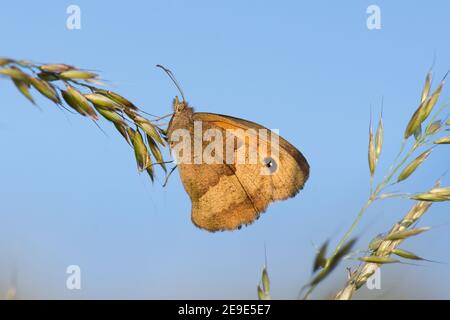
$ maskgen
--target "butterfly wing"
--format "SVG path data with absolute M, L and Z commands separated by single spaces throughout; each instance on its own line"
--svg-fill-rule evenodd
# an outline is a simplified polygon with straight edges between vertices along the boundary
M 179 164 L 179 168 L 180 176 L 186 191 L 191 199 L 192 205 L 191 220 L 197 227 L 211 231 L 233 230 L 244 224 L 248 224 L 254 221 L 259 214 L 260 210 L 255 206 L 254 201 L 251 195 L 247 193 L 247 189 L 238 178 L 235 174 L 231 166 L 226 164 L 211 164 L 207 165 L 191 164 Z
M 278 135 L 279 149 L 277 159 L 269 159 L 276 168 L 275 172 L 267 172 L 266 162 L 249 163 L 249 153 L 244 154 L 247 160 L 243 163 L 236 161 L 230 163 L 210 164 L 180 164 L 180 174 L 185 188 L 192 200 L 192 222 L 200 227 L 211 231 L 236 229 L 242 225 L 251 223 L 263 212 L 271 202 L 295 196 L 303 186 L 309 175 L 309 166 L 303 155 L 291 144 Z M 261 125 L 245 120 L 223 115 L 207 113 L 193 113 L 193 121 L 201 121 L 204 132 L 209 129 L 221 130 L 224 138 L 230 132 L 237 129 L 265 129 L 269 131 L 271 136 L 276 134 Z M 236 134 L 237 143 L 234 151 L 235 161 L 238 157 L 238 144 L 246 146 L 249 142 Z M 266 147 L 270 152 L 272 146 L 267 136 Z M 264 152 L 262 144 L 258 143 L 257 152 Z M 204 148 L 206 143 L 202 141 Z

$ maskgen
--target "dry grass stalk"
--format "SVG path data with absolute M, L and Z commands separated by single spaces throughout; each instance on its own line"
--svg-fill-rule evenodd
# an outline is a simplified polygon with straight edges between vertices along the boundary
M 357 259 L 364 263 L 351 273 L 345 287 L 336 295 L 335 299 L 350 299 L 355 291 L 361 287 L 379 267 L 385 264 L 401 262 L 400 260 L 392 258 L 393 254 L 404 259 L 425 260 L 412 253 L 397 247 L 407 239 L 429 230 L 428 227 L 412 228 L 413 223 L 417 222 L 428 209 L 433 202 L 444 201 L 450 201 L 450 187 L 434 187 L 428 192 L 409 195 L 401 195 L 389 193 L 387 189 L 404 181 L 411 178 L 412 174 L 422 166 L 430 155 L 432 148 L 442 144 L 450 144 L 450 137 L 441 137 L 436 140 L 436 136 L 449 129 L 450 119 L 437 119 L 448 106 L 449 101 L 443 105 L 432 115 L 433 110 L 442 91 L 444 79 L 430 97 L 431 81 L 431 72 L 426 78 L 419 106 L 409 121 L 404 134 L 404 139 L 397 157 L 385 176 L 373 189 L 372 184 L 378 160 L 381 153 L 383 141 L 383 125 L 381 116 L 375 137 L 372 128 L 372 116 L 370 121 L 369 132 L 368 159 L 370 178 L 370 194 L 349 229 L 342 238 L 330 256 L 326 254 L 328 242 L 321 246 L 316 256 L 313 266 L 313 278 L 304 288 L 308 289 L 302 298 L 308 299 L 316 287 L 335 269 L 338 263 L 349 253 L 356 239 L 349 240 L 367 210 L 373 202 L 396 196 L 416 200 L 417 202 L 403 219 L 394 225 L 388 233 L 382 237 L 375 238 L 369 245 L 370 254 Z M 405 153 L 405 149 L 411 135 L 415 135 L 411 148 Z M 412 158 L 420 148 L 427 148 L 421 154 Z M 425 123 L 428 118 L 429 122 Z
M 392 166 L 388 174 L 370 196 L 366 204 L 360 212 L 355 222 L 344 237 L 348 237 L 358 223 L 366 209 L 374 200 L 386 198 L 382 192 L 387 186 L 397 184 L 407 179 L 426 161 L 432 150 L 432 146 L 438 144 L 446 144 L 450 142 L 449 137 L 443 137 L 431 142 L 435 136 L 446 129 L 441 123 L 449 124 L 449 120 L 436 119 L 449 104 L 444 104 L 431 118 L 423 133 L 421 127 L 430 116 L 438 100 L 443 88 L 445 76 L 433 93 L 429 96 L 431 85 L 431 73 L 427 74 L 419 106 L 409 121 L 404 134 L 405 139 L 399 153 L 400 157 L 409 137 L 414 134 L 415 140 L 411 149 L 406 155 L 396 166 Z M 420 260 L 425 260 L 414 254 L 397 247 L 408 238 L 419 234 L 428 231 L 429 227 L 411 228 L 412 224 L 417 222 L 429 208 L 433 202 L 444 201 L 450 201 L 450 188 L 437 186 L 426 192 L 413 195 L 408 198 L 418 201 L 400 222 L 394 225 L 384 237 L 376 237 L 369 246 L 371 255 L 359 258 L 364 263 L 351 273 L 345 287 L 336 294 L 335 298 L 344 300 L 351 299 L 355 291 L 365 284 L 380 266 L 387 263 L 395 263 L 400 261 L 391 258 L 392 253 L 405 259 Z M 431 147 L 423 152 L 402 169 L 395 182 L 391 181 L 398 171 L 418 149 L 425 146 Z M 369 145 L 372 143 L 369 138 Z M 371 173 L 375 170 L 371 168 Z
M 166 173 L 166 167 L 159 146 L 166 147 L 164 130 L 158 126 L 158 119 L 150 120 L 145 117 L 144 112 L 127 99 L 115 92 L 97 87 L 93 84 L 99 83 L 98 74 L 80 69 L 68 64 L 38 64 L 28 61 L 5 58 L 0 58 L 0 76 L 6 77 L 12 80 L 17 89 L 32 103 L 36 103 L 30 91 L 31 86 L 47 99 L 60 107 L 67 106 L 76 113 L 89 118 L 95 122 L 99 120 L 98 114 L 113 124 L 118 131 L 133 148 L 139 171 L 146 171 L 153 181 L 154 173 L 153 165 L 158 163 Z M 60 84 L 64 85 L 65 89 L 61 88 Z M 151 161 L 153 156 L 155 162 Z
M 416 203 L 404 217 L 400 222 L 396 223 L 382 240 L 377 244 L 377 248 L 372 250 L 370 257 L 388 259 L 393 254 L 397 254 L 402 251 L 396 251 L 397 247 L 407 238 L 406 236 L 402 238 L 394 237 L 397 240 L 389 240 L 391 236 L 397 235 L 404 231 L 413 230 L 410 227 L 427 212 L 432 203 L 430 202 L 421 202 Z M 336 294 L 335 298 L 341 300 L 346 300 L 351 299 L 355 291 L 365 284 L 367 281 L 383 263 L 383 261 L 371 261 L 366 258 L 364 263 L 354 271 L 351 274 L 344 289 L 343 289 Z M 409 259 L 414 259 L 415 255 L 408 257 L 405 255 L 403 256 Z M 398 262 L 398 260 L 392 260 L 392 262 Z

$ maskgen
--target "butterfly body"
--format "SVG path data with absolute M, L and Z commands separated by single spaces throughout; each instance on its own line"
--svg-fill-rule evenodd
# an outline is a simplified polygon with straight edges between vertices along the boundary
M 189 156 L 190 161 L 177 161 L 180 175 L 183 185 L 191 200 L 192 204 L 191 220 L 196 226 L 209 231 L 234 230 L 255 221 L 271 202 L 295 196 L 302 188 L 309 176 L 309 166 L 303 155 L 287 141 L 260 125 L 246 120 L 218 114 L 195 112 L 184 101 L 180 102 L 176 97 L 174 101 L 174 114 L 171 119 L 167 131 L 168 138 L 171 149 L 176 148 L 176 143 L 180 143 L 180 139 L 177 134 L 181 130 L 186 133 L 188 142 L 193 148 L 188 148 L 183 156 Z M 207 151 L 211 140 L 205 139 L 204 135 L 209 132 L 215 132 L 222 137 L 232 137 L 234 143 L 230 150 L 225 144 L 211 153 L 215 156 L 214 161 L 209 161 L 202 158 L 203 154 L 196 151 L 195 146 Z M 256 132 L 267 130 L 269 135 L 261 137 L 251 150 L 249 142 L 252 138 L 239 136 L 235 133 L 241 130 L 252 130 Z M 248 147 L 240 159 L 238 154 L 241 147 Z M 252 151 L 256 156 L 258 161 L 252 162 Z M 266 151 L 269 156 L 259 158 Z M 196 134 L 199 125 L 201 134 Z M 278 140 L 270 140 L 272 136 Z M 227 158 L 231 153 L 232 159 Z

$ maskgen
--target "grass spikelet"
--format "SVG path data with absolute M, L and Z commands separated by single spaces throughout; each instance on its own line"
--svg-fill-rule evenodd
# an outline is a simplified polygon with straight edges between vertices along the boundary
M 13 60 L 8 58 L 0 57 L 0 67 L 4 66 L 12 62 L 13 62 Z
M 450 144 L 450 136 L 448 136 L 440 138 L 435 141 L 434 140 L 434 144 Z
M 39 67 L 39 69 L 45 72 L 54 73 L 59 73 L 68 71 L 74 69 L 74 67 L 66 64 L 44 64 Z
M 405 130 L 404 136 L 405 140 L 415 133 L 417 129 L 421 124 L 424 118 L 423 117 L 424 111 L 424 107 L 428 102 L 431 98 L 427 98 L 426 100 L 422 102 L 414 113 L 407 125 L 407 126 Z
M 165 164 L 163 158 L 162 154 L 158 146 L 152 138 L 147 135 L 147 139 L 150 150 L 154 157 L 157 163 L 159 163 L 165 172 L 167 172 L 167 169 Z
M 268 274 L 266 267 L 264 267 L 262 273 L 260 283 L 257 287 L 258 296 L 259 300 L 269 300 L 271 299 L 270 292 L 270 282 Z
M 38 78 L 29 77 L 30 82 L 33 87 L 44 96 L 50 100 L 57 104 L 60 104 L 61 102 L 56 90 L 55 89 L 51 84 Z
M 29 76 L 25 73 L 23 72 L 19 69 L 15 67 L 11 67 L 11 68 L 0 69 L 0 75 L 3 75 L 8 77 L 14 80 L 22 81 L 27 82 L 29 81 Z
M 441 127 L 442 125 L 442 121 L 440 120 L 438 120 L 433 122 L 427 127 L 426 134 L 428 135 L 432 135 L 436 133 Z
M 416 200 L 421 201 L 440 202 L 449 201 L 450 199 L 448 196 L 441 195 L 433 193 L 427 192 L 429 193 L 423 193 L 412 196 L 409 198 Z
M 363 256 L 365 257 L 361 257 L 357 259 L 364 262 L 379 264 L 384 264 L 397 263 L 401 261 L 387 257 L 373 256 Z
M 108 90 L 98 90 L 96 92 L 105 96 L 109 98 L 125 108 L 127 108 L 133 110 L 138 110 L 138 108 L 131 102 L 127 99 L 120 95 L 112 91 Z
M 148 168 L 150 164 L 150 159 L 149 154 L 147 148 L 144 143 L 142 135 L 139 130 L 136 130 L 132 139 L 133 145 L 135 152 L 135 156 L 137 163 L 139 172 L 140 171 L 141 172 Z
M 137 125 L 147 134 L 150 139 L 151 140 L 155 141 L 164 146 L 165 144 L 163 140 L 160 135 L 156 129 L 154 125 L 153 125 L 147 121 L 143 122 L 136 122 Z
M 132 146 L 132 142 L 129 136 L 127 129 L 127 125 L 123 123 L 118 123 L 114 122 L 114 126 L 115 126 L 117 130 L 122 136 L 130 146 Z
M 374 138 L 372 127 L 371 123 L 370 125 L 369 130 L 369 136 L 368 155 L 368 160 L 369 166 L 370 176 L 373 177 L 375 171 L 376 161 L 376 154 Z
M 154 170 L 152 160 L 150 156 L 149 159 L 149 163 L 146 169 L 146 171 L 152 182 L 154 181 Z
M 390 241 L 397 240 L 402 240 L 408 238 L 412 236 L 415 236 L 422 233 L 427 231 L 431 229 L 430 227 L 421 227 L 419 228 L 409 229 L 401 231 L 395 232 L 387 236 L 386 236 L 385 240 L 392 240 Z
M 113 122 L 115 124 L 123 124 L 124 122 L 122 116 L 120 115 L 116 112 L 111 110 L 105 109 L 99 107 L 95 109 L 103 116 L 103 117 L 109 121 Z
M 45 81 L 56 81 L 61 79 L 56 75 L 56 74 L 48 72 L 41 72 L 37 74 L 38 78 Z
M 68 84 L 66 87 L 67 91 L 62 90 L 61 92 L 65 101 L 69 105 L 76 110 L 81 114 L 89 117 L 94 120 L 98 120 L 98 116 L 86 98 L 77 90 Z
M 425 102 L 423 113 L 420 115 L 422 116 L 421 121 L 422 122 L 426 120 L 432 111 L 437 102 L 442 91 L 444 85 L 444 81 L 442 81 L 439 85 L 438 87 L 433 93 L 429 99 L 427 99 L 426 104 Z
M 264 292 L 269 293 L 270 291 L 270 282 L 267 270 L 268 269 L 264 268 L 262 274 L 262 287 L 264 291 Z
M 420 124 L 416 129 L 413 134 L 416 141 L 420 139 L 422 135 L 422 125 Z
M 356 238 L 350 240 L 346 243 L 334 254 L 328 259 L 326 264 L 324 268 L 314 277 L 310 283 L 311 287 L 315 286 L 319 283 L 335 269 L 338 264 L 351 250 L 356 242 Z
M 328 245 L 328 241 L 324 242 L 326 243 L 323 243 L 316 255 L 315 259 L 313 263 L 313 273 L 320 269 L 325 267 L 327 261 L 326 256 L 327 249 Z
M 426 260 L 409 251 L 404 250 L 396 248 L 392 250 L 392 253 L 398 256 L 406 259 L 415 260 Z
M 115 110 L 118 109 L 123 109 L 123 107 L 111 99 L 101 94 L 97 93 L 90 93 L 88 94 L 84 94 L 85 98 L 88 100 L 92 103 L 97 107 Z
M 30 84 L 27 82 L 19 80 L 12 79 L 13 82 L 17 88 L 31 103 L 35 105 L 36 104 L 29 90 Z
M 258 298 L 260 300 L 267 300 L 265 295 L 261 287 L 258 284 L 257 288 L 257 292 Z
M 429 193 L 433 194 L 437 194 L 438 195 L 450 197 L 450 187 L 436 187 L 432 189 L 431 189 Z
M 384 236 L 380 235 L 377 236 L 371 240 L 368 246 L 371 251 L 375 251 L 379 248 L 381 244 L 384 240 Z
M 422 91 L 420 103 L 424 102 L 428 97 L 431 85 L 431 81 L 432 77 L 431 71 L 430 73 L 429 71 L 426 77 L 424 86 Z
M 381 115 L 376 132 L 375 137 L 375 161 L 377 162 L 381 154 L 383 142 L 383 130 L 384 130 L 383 126 L 382 115 Z
M 400 182 L 408 178 L 427 158 L 431 153 L 433 149 L 429 149 L 421 154 L 404 168 L 402 172 L 400 173 L 398 177 L 397 182 Z
M 68 70 L 70 71 L 65 71 L 60 73 L 59 76 L 64 79 L 82 79 L 80 80 L 92 79 L 96 78 L 98 75 L 94 73 L 85 71 L 75 70 Z

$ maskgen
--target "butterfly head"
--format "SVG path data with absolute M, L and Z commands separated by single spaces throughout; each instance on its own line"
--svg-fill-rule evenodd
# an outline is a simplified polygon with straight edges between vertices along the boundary
M 180 113 L 189 109 L 187 102 L 183 100 L 181 102 L 178 97 L 179 96 L 176 96 L 173 101 L 173 110 L 175 114 Z

